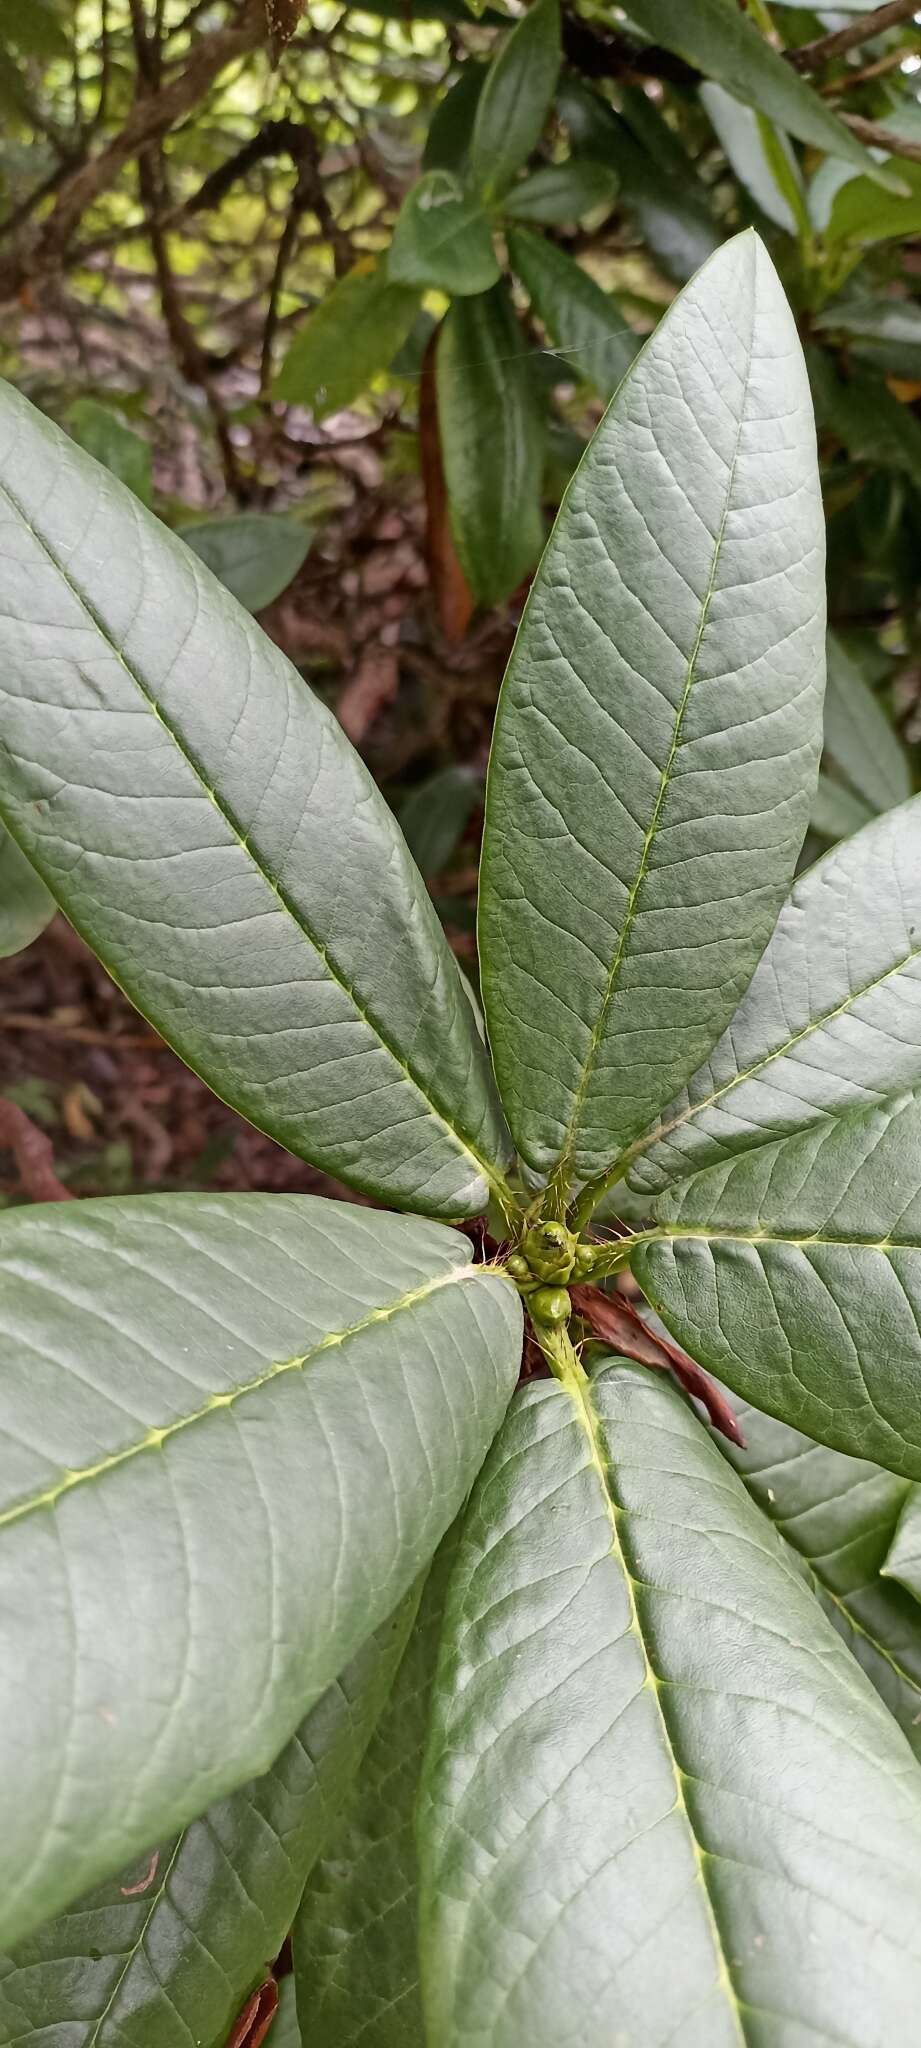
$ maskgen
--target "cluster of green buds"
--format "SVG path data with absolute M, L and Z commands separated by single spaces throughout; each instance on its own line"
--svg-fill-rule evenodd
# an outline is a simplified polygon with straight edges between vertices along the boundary
M 552 1220 L 541 1220 L 528 1227 L 523 1234 L 518 1248 L 507 1260 L 507 1270 L 524 1298 L 533 1321 L 550 1327 L 568 1322 L 571 1311 L 571 1300 L 566 1283 L 584 1281 L 591 1275 L 596 1258 L 596 1247 L 578 1239 L 563 1223 Z

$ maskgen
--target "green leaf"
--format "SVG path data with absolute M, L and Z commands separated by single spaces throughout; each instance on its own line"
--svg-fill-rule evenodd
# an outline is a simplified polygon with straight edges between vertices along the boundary
M 481 605 L 499 604 L 512 594 L 533 567 L 543 542 L 540 490 L 543 463 L 544 423 L 525 343 L 506 285 L 502 282 L 489 293 L 454 303 L 449 310 L 437 346 L 436 375 L 439 429 L 453 535 L 465 578 Z
M 771 930 L 805 829 L 818 755 L 824 651 L 823 534 L 807 384 L 790 311 L 761 242 L 747 234 L 726 245 L 670 309 L 628 374 L 569 487 L 528 604 L 500 697 L 488 782 L 480 903 L 483 1001 L 502 1095 L 520 1151 L 531 1167 L 566 1180 L 602 1174 L 707 1051 L 733 1013 Z
M 412 327 L 419 305 L 419 290 L 390 282 L 384 264 L 359 263 L 328 292 L 304 321 L 288 351 L 274 384 L 274 397 L 307 406 L 319 418 L 341 409 L 363 394 L 375 376 L 387 367 Z
M 71 53 L 71 41 L 59 18 L 57 9 L 46 0 L 0 0 L 0 37 L 5 43 L 22 52 L 25 56 L 43 59 L 60 56 L 68 57 Z
M 802 141 L 859 167 L 865 175 L 891 190 L 897 188 L 890 172 L 875 164 L 873 158 L 812 88 L 767 41 L 750 16 L 739 11 L 731 0 L 696 0 L 676 10 L 672 0 L 630 0 L 629 19 L 655 42 L 683 57 L 690 65 Z
M 630 1172 L 631 1185 L 647 1194 L 702 1167 L 843 1114 L 893 1090 L 921 1084 L 921 799 L 871 823 L 856 839 L 836 847 L 797 881 L 747 992 L 728 1029 L 710 1057 L 642 1143 L 642 1153 Z
M 612 396 L 637 353 L 640 341 L 624 317 L 615 298 L 603 290 L 568 254 L 543 237 L 525 229 L 511 228 L 508 234 L 509 259 L 561 360 L 580 381 L 587 381 L 605 398 Z
M 458 1530 L 454 1527 L 445 1538 L 428 1579 L 421 1606 L 389 1703 L 380 1721 L 340 1827 L 309 1882 L 292 1935 L 302 2038 L 329 2048 L 353 2048 L 359 2041 L 371 2048 L 426 2048 L 418 1981 L 417 1932 L 417 1858 L 414 1831 L 415 1804 L 428 1727 L 433 1684 L 447 1587 L 456 1551 Z
M 399 1205 L 463 1217 L 481 1210 L 505 1142 L 492 1080 L 445 937 L 390 813 L 334 717 L 182 542 L 7 386 L 0 391 L 0 731 L 0 814 L 74 924 L 143 1013 L 220 1095 L 293 1151 Z
M 7 958 L 25 949 L 40 935 L 55 914 L 55 901 L 9 834 L 0 825 L 0 959 Z
M 255 613 L 272 603 L 287 587 L 305 560 L 312 538 L 312 529 L 293 519 L 270 514 L 246 513 L 181 525 L 177 530 L 190 548 L 246 609 Z
M 152 498 L 152 459 L 149 444 L 126 426 L 116 413 L 91 398 L 85 397 L 75 400 L 67 413 L 66 426 L 74 440 L 130 489 L 148 507 Z
M 810 818 L 810 829 L 822 838 L 836 840 L 847 837 L 858 831 L 870 821 L 874 814 L 873 808 L 844 784 L 833 779 L 826 773 L 820 772 Z
M 915 1602 L 921 1601 L 921 1494 L 916 1486 L 908 1489 L 902 1504 L 902 1509 L 887 1556 L 881 1566 L 884 1578 L 898 1582 L 900 1587 L 913 1596 Z M 921 1620 L 915 1607 L 916 1626 L 921 1626 Z M 885 1587 L 886 1592 L 896 1590 Z
M 267 1774 L 212 1807 L 181 1834 L 40 1930 L 11 1957 L 0 1958 L 0 2041 L 54 2039 L 78 2018 L 94 2048 L 187 2048 L 188 2041 L 225 2044 L 238 2012 L 287 1936 L 309 1871 L 326 1844 L 393 1683 L 418 1605 L 417 1588 L 371 1638 L 309 1714 Z
M 826 354 L 811 351 L 809 363 L 818 425 L 832 430 L 852 458 L 865 460 L 877 468 L 890 468 L 907 474 L 917 488 L 921 489 L 921 422 L 894 395 L 880 376 L 857 366 L 847 379 L 837 376 Z
M 921 1779 L 904 1739 L 818 1606 L 797 1568 L 678 1394 L 656 1377 L 620 1364 L 589 1381 L 572 1370 L 566 1388 L 545 1380 L 519 1393 L 474 1493 L 450 1590 L 419 1820 L 423 1981 L 430 2040 L 442 2048 L 607 2047 L 619 2040 L 654 2048 L 769 2042 L 911 2043 L 921 1989 Z
M 824 226 L 826 243 L 831 246 L 847 242 L 868 246 L 889 239 L 905 239 L 921 230 L 921 164 L 898 158 L 898 177 L 902 188 L 901 195 L 881 190 L 880 185 L 868 176 L 842 179 L 833 194 L 827 222 L 819 216 L 819 224 Z
M 883 811 L 904 801 L 912 791 L 907 755 L 875 693 L 869 688 L 841 642 L 833 635 L 829 635 L 827 649 L 827 682 L 824 715 L 825 748 L 854 789 L 874 811 Z
M 275 2018 L 272 2025 L 272 2048 L 303 2048 L 297 2017 L 295 1980 L 291 1974 L 283 1978 L 279 1986 L 279 2002 Z
M 423 166 L 426 171 L 440 169 L 462 174 L 467 168 L 475 113 L 488 69 L 486 65 L 465 57 L 458 76 L 442 100 L 438 102 L 430 118 L 423 154 Z
M 552 102 L 561 60 L 559 0 L 531 0 L 530 6 L 505 41 L 491 64 L 476 110 L 470 152 L 472 178 L 488 198 L 495 198 L 505 191 L 538 142 Z
M 306 1197 L 154 1196 L 17 1210 L 4 1217 L 0 1245 L 5 1353 L 0 1374 L 0 1604 L 6 1617 L 0 1752 L 7 1788 L 0 1856 L 0 1941 L 8 1948 L 95 1883 L 199 1815 L 208 1804 L 269 1767 L 304 1715 L 408 1590 L 458 1511 L 505 1409 L 520 1363 L 520 1309 L 509 1282 L 471 1263 L 467 1240 L 440 1227 Z
M 617 175 L 611 166 L 574 157 L 566 162 L 541 167 L 512 188 L 503 201 L 503 211 L 509 219 L 548 225 L 578 222 L 585 214 L 612 203 L 618 189 Z
M 541 321 L 559 359 L 574 377 L 593 386 L 605 399 L 613 395 L 637 353 L 641 342 L 622 314 L 616 298 L 605 292 L 573 258 L 546 238 L 526 228 L 509 227 L 507 238 L 510 264 L 528 293 L 533 310 Z
M 435 772 L 409 794 L 399 813 L 400 826 L 421 873 L 427 877 L 439 875 L 447 866 L 455 852 L 472 813 L 482 794 L 481 780 L 476 771 L 463 764 L 456 763 Z
M 723 238 L 712 213 L 707 192 L 699 178 L 692 159 L 683 152 L 674 134 L 642 92 L 632 101 L 629 88 L 621 88 L 621 104 L 630 111 L 634 132 L 574 75 L 564 75 L 557 97 L 559 111 L 568 128 L 573 147 L 588 158 L 609 163 L 619 178 L 621 206 L 631 215 L 637 231 L 667 275 L 683 283 L 710 257 Z
M 639 1285 L 680 1343 L 745 1399 L 826 1444 L 911 1479 L 921 1475 L 921 1092 L 906 1091 L 885 1100 L 706 1168 L 661 1193 L 652 1204 L 656 1225 L 637 1240 L 631 1264 Z
M 395 282 L 435 287 L 461 297 L 486 291 L 499 280 L 500 270 L 493 247 L 491 226 L 477 196 L 466 189 L 451 171 L 435 169 L 426 172 L 409 192 L 400 209 L 387 259 L 388 276 Z
M 787 180 L 792 179 L 795 187 L 800 188 L 799 168 L 787 138 L 774 128 L 767 137 L 761 124 L 765 120 L 717 84 L 709 83 L 700 87 L 700 98 L 731 167 L 760 210 L 769 220 L 794 236 L 800 232 L 804 217 L 804 206 L 794 207 L 786 191 Z M 778 179 L 778 153 L 783 157 L 788 179 Z
M 921 1760 L 921 1617 L 904 1591 L 879 1577 L 904 1503 L 915 1492 L 907 1482 L 867 1462 L 843 1456 L 745 1404 L 735 1403 L 747 1446 L 742 1450 L 721 1440 L 720 1447 L 738 1471 L 754 1501 L 809 1568 L 812 1583 L 828 1615 L 901 1728 L 916 1756 Z
M 814 318 L 813 325 L 818 330 L 829 330 L 848 338 L 854 355 L 895 376 L 916 380 L 921 372 L 921 305 L 911 299 L 866 296 L 828 307 Z

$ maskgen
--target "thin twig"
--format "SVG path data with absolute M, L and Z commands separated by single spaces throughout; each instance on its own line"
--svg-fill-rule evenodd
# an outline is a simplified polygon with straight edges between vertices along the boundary
M 843 56 L 887 30 L 909 19 L 916 11 L 918 0 L 889 0 L 871 13 L 861 15 L 852 23 L 799 48 L 785 52 L 788 61 L 798 71 L 811 72 L 822 67 L 828 61 Z
M 840 110 L 839 116 L 856 136 L 869 147 L 874 147 L 893 155 L 921 163 L 921 143 L 896 133 L 883 125 Z
M 59 1179 L 54 1169 L 54 1155 L 51 1139 L 35 1125 L 22 1109 L 7 1099 L 0 1097 L 0 1146 L 12 1153 L 23 1190 L 36 1202 L 67 1201 L 73 1199 L 71 1192 Z

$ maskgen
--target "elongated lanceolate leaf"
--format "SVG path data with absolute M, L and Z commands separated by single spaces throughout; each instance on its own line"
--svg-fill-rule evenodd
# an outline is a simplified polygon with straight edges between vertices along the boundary
M 543 540 L 540 492 L 544 450 L 544 422 L 527 347 L 504 281 L 487 293 L 456 301 L 449 310 L 437 345 L 436 380 L 439 433 L 452 530 L 464 576 L 481 605 L 496 604 L 511 596 L 536 562 Z
M 739 1473 L 753 1499 L 811 1571 L 811 1582 L 830 1619 L 901 1727 L 916 1756 L 921 1762 L 921 1611 L 903 1589 L 880 1577 L 904 1504 L 916 1493 L 910 1484 L 873 1464 L 836 1452 L 743 1402 L 733 1403 L 747 1443 L 742 1450 L 721 1439 L 719 1447 Z
M 823 840 L 836 840 L 850 836 L 872 820 L 874 809 L 842 782 L 832 779 L 827 773 L 820 771 L 810 818 L 810 829 Z
M 220 1095 L 295 1152 L 405 1207 L 453 1215 L 474 1214 L 485 1202 L 490 1162 L 503 1156 L 502 1124 L 488 1068 L 454 964 L 420 879 L 377 788 L 330 713 L 184 545 L 12 390 L 0 393 L 0 815 L 74 923 L 145 1015 Z
M 664 1114 L 630 1171 L 631 1186 L 648 1195 L 675 1178 L 921 1081 L 921 802 L 915 800 L 870 824 L 856 837 L 831 851 L 796 883 L 747 993 L 711 1058 Z
M 9 834 L 0 826 L 0 959 L 8 957 L 24 949 L 44 930 L 55 912 L 57 904 Z
M 610 205 L 617 191 L 617 177 L 611 166 L 573 157 L 565 163 L 543 165 L 518 184 L 505 196 L 504 209 L 506 217 L 550 225 L 576 222 L 584 215 L 603 205 Z
M 700 98 L 730 166 L 764 215 L 791 235 L 797 235 L 805 210 L 804 201 L 796 209 L 786 187 L 800 188 L 800 174 L 789 141 L 782 132 L 773 129 L 766 135 L 761 124 L 767 120 L 713 82 L 700 87 Z
M 310 1869 L 329 1837 L 391 1687 L 418 1605 L 417 1588 L 360 1651 L 311 1712 L 266 1775 L 210 1808 L 201 1819 L 40 1930 L 11 1957 L 0 1958 L 0 2045 L 66 2039 L 69 2048 L 188 2048 L 189 2040 L 223 2048 L 239 2010 L 285 1939 Z
M 494 199 L 503 193 L 538 141 L 551 105 L 560 65 L 560 0 L 533 0 L 491 64 L 476 107 L 470 151 L 470 175 L 488 198 Z
M 921 1778 L 907 1745 L 774 1535 L 675 1390 L 638 1369 L 620 1366 L 566 1387 L 544 1382 L 518 1395 L 475 1491 L 449 1596 L 420 1824 L 423 1976 L 430 2040 L 441 2048 L 635 2048 L 828 2047 L 913 2046 L 921 1987 Z
M 305 1198 L 166 1196 L 17 1211 L 4 1220 L 0 1258 L 4 1354 L 0 1363 L 0 1608 L 3 1619 L 0 1767 L 6 1789 L 0 1849 L 0 1941 L 6 1947 L 240 1784 L 268 1769 L 302 1717 L 418 1577 L 469 1488 L 515 1384 L 520 1352 L 520 1308 L 509 1282 L 470 1264 L 467 1240 L 442 1228 Z
M 434 1562 L 400 1670 L 340 1826 L 308 1884 L 292 1937 L 299 2015 L 304 2042 L 336 2048 L 426 2048 L 418 1974 L 417 1916 L 418 1865 L 414 1822 L 419 1779 L 426 1742 L 446 1590 L 457 1546 L 457 1528 L 449 1531 Z
M 747 234 L 724 246 L 675 302 L 623 381 L 565 496 L 528 604 L 501 694 L 488 781 L 479 917 L 485 1008 L 503 1099 L 518 1146 L 531 1167 L 569 1179 L 601 1174 L 715 1041 L 742 995 L 777 914 L 806 825 L 819 750 L 824 659 L 823 531 L 808 387 L 791 313 L 761 242 Z
M 840 641 L 829 634 L 827 649 L 827 683 L 824 717 L 825 748 L 854 789 L 873 809 L 883 811 L 908 799 L 912 789 L 907 754 L 881 704 Z
M 870 1109 L 857 1110 L 703 1170 L 659 1194 L 653 1208 L 657 1225 L 640 1237 L 632 1258 L 633 1271 L 647 1296 L 681 1344 L 746 1400 L 839 1450 L 874 1461 L 908 1478 L 921 1478 L 921 1093 L 906 1092 Z
M 390 280 L 385 265 L 363 260 L 344 276 L 305 318 L 288 350 L 274 385 L 276 397 L 309 407 L 318 418 L 342 408 L 364 393 L 371 380 L 388 365 L 408 334 L 418 311 L 419 290 Z
M 798 74 L 771 45 L 752 18 L 724 0 L 695 0 L 676 9 L 672 0 L 631 0 L 630 19 L 653 39 L 678 54 L 745 103 L 761 111 L 782 128 L 803 141 L 860 167 L 866 175 L 892 188 L 892 178 L 862 146 L 805 79 Z
M 639 340 L 613 299 L 568 254 L 544 237 L 522 228 L 510 228 L 507 237 L 510 264 L 527 291 L 533 309 L 544 326 L 558 356 L 576 379 L 592 384 L 604 399 L 612 396 L 637 353 Z

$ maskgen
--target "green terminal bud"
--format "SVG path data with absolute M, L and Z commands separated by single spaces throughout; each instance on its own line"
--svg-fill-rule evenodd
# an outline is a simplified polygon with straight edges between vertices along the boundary
M 561 1223 L 549 1220 L 532 1225 L 523 1235 L 521 1249 L 534 1276 L 545 1281 L 565 1281 L 572 1272 L 576 1241 L 571 1232 Z
M 506 1272 L 517 1282 L 527 1282 L 531 1277 L 531 1270 L 525 1257 L 519 1253 L 512 1253 L 506 1261 Z
M 535 1321 L 547 1325 L 561 1325 L 568 1321 L 571 1311 L 570 1297 L 566 1289 L 561 1287 L 544 1286 L 537 1289 L 528 1299 L 529 1312 Z

